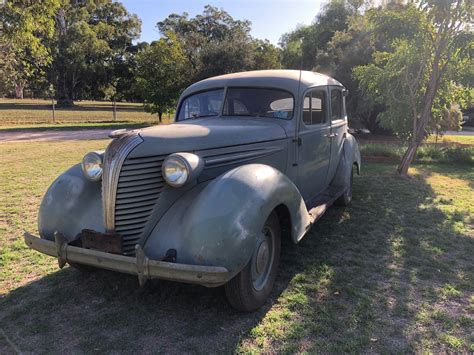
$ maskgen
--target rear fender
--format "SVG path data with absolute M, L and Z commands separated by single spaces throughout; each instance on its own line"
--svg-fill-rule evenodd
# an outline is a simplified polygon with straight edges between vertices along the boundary
M 336 172 L 335 176 L 330 185 L 337 186 L 349 186 L 350 180 L 350 172 L 354 164 L 356 164 L 357 174 L 360 174 L 361 162 L 361 158 L 357 142 L 354 137 L 350 134 L 346 133 L 346 138 L 344 141 L 342 152 Z
M 293 241 L 297 242 L 304 234 L 309 223 L 309 216 L 302 198 L 296 187 L 284 174 L 269 166 L 261 164 L 251 164 L 238 167 L 205 184 L 200 184 L 184 195 L 170 208 L 157 225 L 144 245 L 145 254 L 152 258 L 163 257 L 168 249 L 175 249 L 177 253 L 177 262 L 197 265 L 222 266 L 237 274 L 246 264 L 254 251 L 256 237 L 261 231 L 265 221 L 276 207 L 283 204 L 289 211 L 292 228 L 291 233 Z

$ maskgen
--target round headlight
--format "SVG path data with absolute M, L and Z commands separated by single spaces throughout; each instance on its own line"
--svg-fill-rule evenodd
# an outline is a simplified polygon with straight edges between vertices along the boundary
M 165 159 L 162 168 L 162 172 L 164 178 L 168 184 L 174 187 L 180 187 L 184 185 L 187 181 L 190 173 L 190 169 L 188 164 L 185 159 L 177 155 L 172 155 Z
M 102 156 L 95 152 L 90 152 L 85 155 L 82 162 L 82 169 L 86 178 L 91 181 L 98 181 L 101 179 L 103 171 L 103 163 Z

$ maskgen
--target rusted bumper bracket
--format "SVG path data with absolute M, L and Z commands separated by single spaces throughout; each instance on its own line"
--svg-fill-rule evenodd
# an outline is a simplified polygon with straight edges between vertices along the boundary
M 68 262 L 83 264 L 138 276 L 140 285 L 142 285 L 149 279 L 155 278 L 181 282 L 198 284 L 210 287 L 220 286 L 230 280 L 233 275 L 225 267 L 181 264 L 154 260 L 149 259 L 144 253 L 143 249 L 138 245 L 136 247 L 136 257 L 132 257 L 114 254 L 68 245 L 66 240 L 62 234 L 57 232 L 55 234 L 55 241 L 46 240 L 25 232 L 24 237 L 27 246 L 42 253 L 52 256 L 57 257 L 59 267 L 62 268 Z

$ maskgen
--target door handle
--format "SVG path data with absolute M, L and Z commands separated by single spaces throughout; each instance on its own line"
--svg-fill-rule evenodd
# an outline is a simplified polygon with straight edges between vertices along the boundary
M 293 143 L 297 143 L 299 147 L 300 146 L 302 145 L 302 141 L 301 137 L 299 137 L 297 138 L 292 140 Z
M 326 137 L 329 138 L 333 138 L 339 135 L 336 133 L 329 133 L 331 134 L 326 134 Z

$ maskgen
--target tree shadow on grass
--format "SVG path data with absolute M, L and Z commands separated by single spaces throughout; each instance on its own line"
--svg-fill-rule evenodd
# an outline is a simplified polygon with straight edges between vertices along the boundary
M 164 352 L 171 353 L 194 352 L 230 352 L 236 350 L 291 351 L 408 351 L 427 344 L 425 339 L 432 339 L 444 325 L 430 318 L 426 323 L 420 323 L 419 313 L 430 306 L 442 302 L 439 291 L 447 282 L 461 289 L 470 287 L 463 275 L 473 272 L 469 259 L 473 251 L 473 240 L 455 230 L 453 221 L 431 204 L 435 194 L 423 179 L 402 180 L 379 171 L 356 179 L 353 205 L 347 209 L 331 208 L 299 246 L 284 242 L 280 272 L 271 302 L 257 312 L 250 314 L 236 312 L 228 306 L 221 288 L 215 289 L 158 281 L 149 282 L 145 288 L 139 290 L 136 278 L 104 271 L 86 275 L 69 268 L 53 273 L 13 291 L 0 299 L 0 322 L 4 335 L 0 334 L 0 352 L 22 351 L 27 352 Z M 468 330 L 454 328 L 446 330 L 463 337 Z M 449 302 L 464 302 L 462 298 Z
M 461 210 L 447 214 L 435 204 L 436 195 L 423 176 L 409 180 L 398 178 L 372 165 L 372 173 L 356 179 L 354 202 L 349 209 L 331 209 L 297 248 L 287 258 L 289 284 L 261 323 L 240 341 L 241 350 L 259 349 L 276 351 L 343 352 L 403 352 L 423 349 L 468 350 L 472 332 L 473 319 L 468 317 L 469 292 L 472 292 L 474 269 L 471 260 L 474 250 L 474 240 L 459 228 Z

